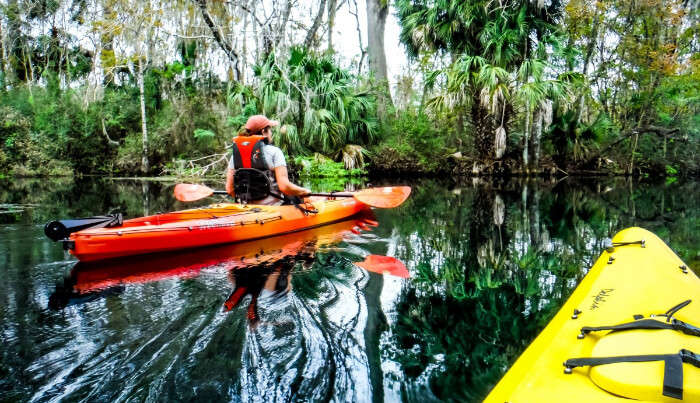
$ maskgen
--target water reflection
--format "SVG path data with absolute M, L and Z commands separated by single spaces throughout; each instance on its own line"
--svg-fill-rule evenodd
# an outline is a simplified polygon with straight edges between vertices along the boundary
M 5 347 L 0 350 L 0 395 L 7 400 L 230 400 L 237 401 L 300 400 L 419 401 L 442 400 L 479 401 L 560 307 L 615 231 L 636 224 L 658 233 L 697 273 L 699 266 L 698 183 L 640 184 L 628 180 L 528 181 L 447 183 L 434 181 L 416 182 L 411 196 L 401 208 L 375 211 L 376 217 L 317 229 L 312 237 L 297 233 L 265 243 L 242 244 L 95 266 L 78 264 L 41 234 L 42 224 L 50 218 L 101 214 L 117 209 L 129 217 L 186 207 L 172 200 L 172 184 L 92 180 L 57 182 L 49 188 L 36 181 L 0 182 L 0 204 L 40 205 L 6 217 L 0 227 L 0 333 Z M 375 273 L 353 264 L 373 255 L 391 255 L 406 263 L 409 278 Z
M 477 183 L 445 191 L 436 184 L 417 189 L 398 220 L 380 215 L 381 224 L 396 227 L 399 249 L 397 256 L 411 263 L 416 276 L 398 297 L 396 305 L 397 319 L 391 328 L 390 356 L 398 363 L 410 386 L 428 383 L 430 395 L 443 400 L 476 401 L 483 399 L 493 385 L 560 307 L 603 249 L 607 239 L 620 229 L 634 225 L 643 226 L 657 232 L 697 271 L 698 209 L 696 183 L 691 183 L 675 189 L 630 186 L 630 181 L 614 181 L 607 184 L 563 181 L 551 183 Z
M 135 257 L 98 263 L 77 263 L 49 298 L 49 307 L 58 310 L 78 309 L 95 312 L 95 301 L 102 300 L 106 306 L 115 306 L 115 299 L 128 304 L 153 300 L 142 296 L 148 286 L 163 291 L 163 303 L 147 307 L 149 314 L 156 325 L 163 313 L 173 320 L 159 331 L 150 326 L 132 326 L 131 321 L 117 325 L 124 331 L 150 339 L 128 354 L 141 363 L 138 375 L 148 374 L 154 381 L 168 385 L 174 374 L 156 374 L 159 367 L 178 366 L 177 373 L 197 382 L 197 391 L 170 384 L 157 392 L 170 396 L 201 396 L 207 385 L 229 385 L 227 390 L 206 390 L 206 395 L 258 401 L 293 400 L 298 397 L 326 400 L 338 393 L 359 400 L 371 400 L 372 386 L 360 387 L 369 379 L 382 379 L 378 341 L 381 328 L 371 325 L 382 312 L 378 306 L 370 307 L 363 293 L 382 276 L 350 264 L 369 252 L 357 253 L 363 243 L 362 236 L 377 225 L 372 216 L 363 216 L 311 230 L 264 240 L 204 249 L 196 252 L 145 257 Z M 176 279 L 180 281 L 178 288 L 190 281 L 221 284 L 221 277 L 226 281 L 229 295 L 220 299 L 218 311 L 231 318 L 215 314 L 211 307 L 197 302 L 195 295 L 167 296 L 174 290 L 166 284 Z M 86 380 L 74 368 L 63 379 L 60 390 L 72 389 Z M 128 396 L 145 396 L 137 390 L 145 384 L 135 374 L 128 378 L 127 387 L 135 389 Z M 366 267 L 378 261 L 385 270 L 389 262 L 371 254 L 363 263 Z M 337 246 L 342 239 L 358 241 L 352 253 Z M 59 394 L 63 398 L 85 398 L 84 394 Z M 205 380 L 194 370 L 208 372 L 211 379 Z M 156 355 L 144 362 L 145 350 Z M 76 347 L 68 343 L 58 351 Z M 373 348 L 366 345 L 366 336 L 374 344 Z M 101 373 L 112 380 L 115 374 Z M 108 324 L 116 325 L 112 317 Z M 117 347 L 104 345 L 100 349 Z

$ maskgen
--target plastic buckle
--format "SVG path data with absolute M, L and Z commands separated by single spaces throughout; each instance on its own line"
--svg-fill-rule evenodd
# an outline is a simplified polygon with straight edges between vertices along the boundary
M 696 354 L 689 350 L 685 349 L 680 349 L 679 354 L 681 358 L 684 363 L 688 363 L 697 367 L 700 368 L 700 355 Z

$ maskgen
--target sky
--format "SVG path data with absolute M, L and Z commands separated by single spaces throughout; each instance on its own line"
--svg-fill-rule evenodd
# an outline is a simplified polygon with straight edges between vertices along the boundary
M 357 24 L 355 17 L 350 13 L 350 2 L 346 2 L 337 13 L 333 37 L 334 47 L 338 54 L 340 65 L 347 68 L 351 66 L 353 61 L 358 62 L 360 55 L 360 46 L 358 41 Z M 390 6 L 385 29 L 385 49 L 390 87 L 393 91 L 398 76 L 408 68 L 409 64 L 404 47 L 399 40 L 400 29 L 394 8 Z M 82 47 L 90 50 L 94 49 L 95 34 L 91 35 L 86 31 L 87 26 L 78 27 L 67 21 L 70 15 L 68 9 L 62 9 L 55 18 L 62 20 L 63 26 L 71 27 L 75 30 L 74 34 L 79 38 L 79 42 Z M 367 47 L 367 39 L 366 0 L 357 0 L 358 14 L 362 36 L 363 45 Z M 214 50 L 219 56 L 214 58 L 213 69 L 225 80 L 228 62 L 224 54 L 214 46 Z M 129 42 L 120 44 L 120 51 L 126 55 L 134 52 Z M 47 24 L 35 27 L 36 35 L 50 28 Z M 176 37 L 166 35 L 171 46 L 175 45 Z M 163 31 L 176 32 L 179 28 L 166 26 Z M 90 80 L 97 83 L 101 82 L 101 77 L 94 77 Z M 362 72 L 367 72 L 366 59 Z M 315 13 L 316 9 L 310 7 L 307 11 Z M 319 34 L 324 31 L 325 26 L 320 28 Z M 325 36 L 321 45 L 325 47 Z M 98 57 L 95 61 L 98 65 L 100 61 Z M 248 31 L 251 36 L 254 32 Z M 89 11 L 96 13 L 95 9 Z M 251 42 L 250 46 L 255 46 Z
M 400 27 L 397 19 L 395 15 L 395 10 L 391 5 L 386 23 L 384 40 L 390 88 L 393 88 L 396 81 L 396 77 L 402 73 L 408 65 L 408 62 L 404 46 L 399 42 Z M 341 57 L 341 61 L 345 65 L 349 64 L 353 57 L 359 58 L 359 46 L 356 28 L 357 24 L 354 16 L 350 14 L 347 4 L 338 13 L 336 17 L 336 27 L 334 30 L 334 45 Z M 361 24 L 363 39 L 363 43 L 366 47 L 367 41 L 366 11 L 366 0 L 358 0 L 359 16 Z

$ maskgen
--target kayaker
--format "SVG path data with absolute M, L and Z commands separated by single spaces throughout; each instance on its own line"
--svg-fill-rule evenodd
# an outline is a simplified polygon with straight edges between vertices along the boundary
M 285 157 L 281 149 L 272 144 L 272 128 L 279 125 L 279 121 L 269 120 L 265 115 L 254 115 L 249 118 L 245 126 L 245 132 L 234 139 L 234 145 L 232 155 L 229 161 L 226 178 L 226 192 L 235 198 L 234 179 L 236 169 L 243 168 L 254 168 L 263 172 L 270 179 L 272 191 L 286 195 L 303 197 L 309 194 L 310 190 L 292 183 L 289 179 Z M 259 200 L 248 200 L 252 204 L 276 205 L 284 203 L 279 198 L 269 195 Z

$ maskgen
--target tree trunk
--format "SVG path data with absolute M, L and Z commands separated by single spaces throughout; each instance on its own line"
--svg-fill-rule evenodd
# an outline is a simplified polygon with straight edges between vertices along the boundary
M 531 138 L 531 147 L 532 157 L 530 161 L 531 171 L 536 172 L 539 167 L 541 137 L 543 128 L 544 112 L 541 106 L 538 107 L 535 115 L 533 131 Z
M 240 80 L 241 75 L 239 67 L 239 56 L 227 40 L 220 28 L 213 20 L 207 9 L 207 4 L 206 0 L 195 0 L 195 2 L 199 7 L 203 18 L 213 35 L 215 40 L 233 64 L 234 73 L 234 77 L 236 81 Z
M 247 37 L 248 37 L 247 33 L 249 21 L 248 13 L 245 13 L 243 19 L 243 27 L 241 35 L 242 35 L 242 49 L 241 72 L 240 79 L 241 83 L 246 83 L 247 61 L 247 51 L 248 53 L 247 44 Z
M 587 78 L 588 66 L 594 50 L 598 35 L 598 28 L 601 22 L 600 19 L 599 14 L 597 11 L 594 17 L 592 30 L 591 37 L 587 45 L 583 66 L 582 75 L 585 78 Z M 577 103 L 576 116 L 576 122 L 579 123 L 581 122 L 582 115 L 584 107 L 585 97 L 585 92 L 582 90 Z
M 0 91 L 6 91 L 7 78 L 6 67 L 6 55 L 4 43 L 4 37 L 2 28 L 2 24 L 0 24 Z
M 3 47 L 5 60 L 6 70 L 5 82 L 9 86 L 16 84 L 19 80 L 17 68 L 19 67 L 19 61 L 23 52 L 21 43 L 22 41 L 20 12 L 17 0 L 12 0 L 8 2 L 4 13 L 6 16 L 8 24 L 6 30 L 5 46 Z
M 487 109 L 482 106 L 477 92 L 475 93 L 471 108 L 471 117 L 474 133 L 475 148 L 478 160 L 484 163 L 492 161 L 494 157 L 494 130 L 495 130 L 493 118 L 489 113 Z
M 366 49 L 363 45 L 361 24 L 359 18 L 359 9 L 357 4 L 357 0 L 352 0 L 352 4 L 354 5 L 354 11 L 349 5 L 349 12 L 354 16 L 356 23 L 356 29 L 358 36 L 358 40 L 360 51 L 360 59 L 358 63 L 358 70 L 357 75 L 360 76 L 362 72 L 362 67 L 367 53 Z
M 114 52 L 114 36 L 111 29 L 102 30 L 100 41 L 101 43 L 101 65 L 103 73 L 102 81 L 104 88 L 113 81 L 112 69 L 116 63 Z M 115 21 L 116 16 L 110 6 L 110 2 L 104 2 L 103 19 Z M 106 66 L 107 64 L 111 64 L 111 66 Z
M 138 69 L 138 81 L 140 96 L 140 103 L 142 123 L 142 166 L 141 168 L 143 173 L 147 173 L 149 171 L 148 154 L 148 138 L 146 116 L 145 98 L 144 79 L 143 61 L 139 58 Z
M 317 31 L 322 21 L 323 17 L 323 13 L 325 9 L 326 4 L 326 0 L 321 0 L 318 11 L 315 17 L 311 27 L 307 33 L 306 38 L 303 45 L 307 48 L 312 48 L 316 41 L 315 39 Z
M 530 104 L 528 100 L 526 104 L 525 124 L 522 159 L 523 157 L 523 169 L 527 174 L 529 171 L 529 154 L 530 132 L 530 117 L 531 119 Z
M 328 42 L 328 52 L 332 53 L 334 52 L 332 39 L 335 19 L 337 8 L 337 0 L 329 0 L 328 7 L 328 30 L 327 34 Z
M 386 20 L 388 13 L 388 4 L 386 0 L 367 0 L 366 4 L 368 44 L 368 53 L 369 67 L 370 71 L 374 76 L 383 92 L 379 97 L 378 102 L 378 114 L 381 120 L 385 118 L 387 109 L 392 103 L 388 82 L 387 65 L 384 44 L 384 37 Z
M 283 9 L 281 22 L 277 29 L 276 38 L 274 45 L 276 47 L 284 43 L 285 39 L 286 28 L 288 24 L 292 8 L 292 0 L 287 0 L 285 4 L 285 8 Z

